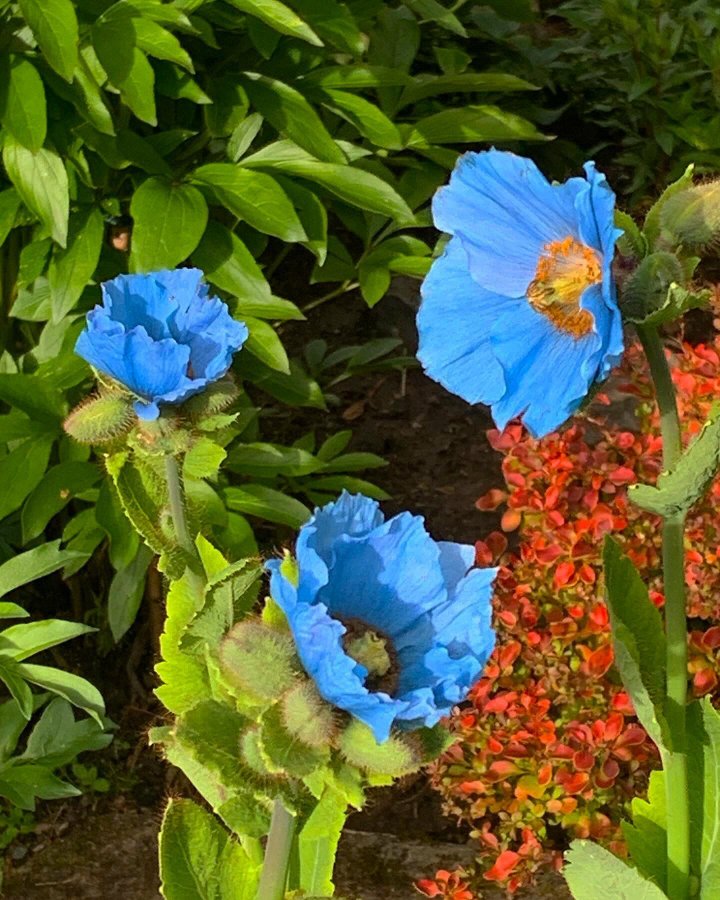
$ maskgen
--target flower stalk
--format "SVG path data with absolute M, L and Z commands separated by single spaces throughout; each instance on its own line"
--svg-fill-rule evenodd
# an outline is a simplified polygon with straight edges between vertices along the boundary
M 257 900 L 283 900 L 284 896 L 290 859 L 296 826 L 296 817 L 288 811 L 280 799 L 275 799 L 270 828 L 265 854 L 264 863 L 257 894 Z
M 667 820 L 667 887 L 670 900 L 687 900 L 689 889 L 689 859 L 690 855 L 689 812 L 686 735 L 687 675 L 688 666 L 684 563 L 684 514 L 666 517 L 663 524 L 663 571 L 665 599 L 667 718 L 674 746 L 661 751 L 666 784 Z M 660 414 L 663 445 L 663 467 L 666 472 L 674 467 L 682 452 L 682 446 L 676 396 L 662 342 L 656 327 L 637 328 L 650 367 Z

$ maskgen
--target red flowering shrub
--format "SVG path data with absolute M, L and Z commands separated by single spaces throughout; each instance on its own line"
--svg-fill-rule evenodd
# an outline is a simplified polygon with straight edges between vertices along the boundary
M 520 531 L 517 546 L 509 550 L 507 536 L 497 531 L 476 545 L 479 564 L 500 564 L 495 599 L 498 644 L 490 663 L 465 706 L 457 710 L 449 725 L 460 739 L 432 769 L 432 782 L 442 794 L 446 811 L 468 825 L 480 848 L 475 884 L 478 891 L 483 879 L 504 884 L 511 892 L 530 881 L 539 869 L 561 865 L 563 851 L 574 837 L 591 837 L 623 853 L 621 822 L 631 798 L 645 791 L 649 772 L 658 762 L 657 751 L 638 722 L 615 671 L 607 610 L 602 598 L 602 546 L 605 535 L 614 534 L 649 584 L 653 601 L 661 607 L 659 521 L 628 501 L 627 486 L 638 480 L 653 483 L 661 468 L 661 444 L 652 391 L 640 351 L 632 347 L 612 383 L 613 401 L 601 394 L 593 405 L 594 416 L 578 419 L 563 432 L 534 441 L 517 425 L 487 434 L 493 447 L 504 454 L 503 469 L 506 491 L 492 490 L 476 503 L 481 510 L 497 509 L 504 502 L 503 532 Z M 688 606 L 691 623 L 689 676 L 696 696 L 717 689 L 720 659 L 720 482 L 715 483 L 708 497 L 688 516 L 687 565 Z M 697 433 L 720 389 L 720 338 L 711 346 L 687 347 L 671 361 L 687 436 Z M 472 899 L 465 876 L 435 878 L 417 885 L 428 897 Z M 617 428 L 619 410 L 637 416 L 631 428 Z

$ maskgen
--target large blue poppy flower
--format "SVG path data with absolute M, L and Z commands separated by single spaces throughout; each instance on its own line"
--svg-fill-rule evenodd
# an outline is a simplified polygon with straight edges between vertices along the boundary
M 622 327 L 611 270 L 615 242 L 620 233 L 614 226 L 614 195 L 592 162 L 585 164 L 586 178 L 572 178 L 562 184 L 551 184 L 531 161 L 508 152 L 493 150 L 462 155 L 447 186 L 439 190 L 432 203 L 435 226 L 453 236 L 425 279 L 418 319 L 420 360 L 429 376 L 470 403 L 487 403 L 499 428 L 519 415 L 532 434 L 542 437 L 564 422 L 579 406 L 593 382 L 604 379 L 620 359 L 623 349 Z
M 492 585 L 497 569 L 475 569 L 473 546 L 435 541 L 426 532 L 422 518 L 405 512 L 386 521 L 376 501 L 344 492 L 340 499 L 318 510 L 300 531 L 296 548 L 298 576 L 295 580 L 279 559 L 266 563 L 271 573 L 271 594 L 287 616 L 301 662 L 323 698 L 370 726 L 378 741 L 386 740 L 394 723 L 403 728 L 432 726 L 464 697 L 480 675 L 494 645 L 494 633 L 490 625 Z
M 102 284 L 103 304 L 95 307 L 87 316 L 87 324 L 76 344 L 75 351 L 98 370 L 114 378 L 136 395 L 135 410 L 141 418 L 152 420 L 159 416 L 159 404 L 179 404 L 225 374 L 230 366 L 233 354 L 242 347 L 248 335 L 246 324 L 233 320 L 226 304 L 216 297 L 209 297 L 209 287 L 202 282 L 202 273 L 199 269 L 182 268 L 145 274 L 123 275 Z

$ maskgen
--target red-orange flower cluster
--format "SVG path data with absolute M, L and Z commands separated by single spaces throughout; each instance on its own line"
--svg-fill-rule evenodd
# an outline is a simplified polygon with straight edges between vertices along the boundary
M 641 572 L 657 605 L 662 606 L 659 521 L 632 505 L 627 487 L 637 481 L 653 483 L 661 468 L 661 444 L 652 391 L 640 349 L 630 347 L 622 368 L 613 378 L 606 394 L 596 397 L 590 415 L 541 440 L 532 440 L 518 424 L 488 434 L 491 445 L 503 454 L 504 491 L 495 488 L 476 502 L 480 510 L 504 508 L 501 529 L 476 544 L 479 565 L 500 564 L 495 601 L 498 647 L 466 705 L 454 714 L 450 726 L 460 739 L 433 768 L 432 780 L 444 798 L 446 810 L 468 826 L 479 845 L 478 877 L 504 884 L 511 892 L 530 881 L 540 868 L 561 865 L 563 851 L 574 837 L 591 837 L 623 853 L 620 822 L 632 797 L 645 791 L 649 771 L 658 764 L 657 751 L 638 722 L 614 668 L 607 609 L 603 601 L 601 556 L 604 536 L 612 533 Z M 689 677 L 696 696 L 718 689 L 720 675 L 720 487 L 720 480 L 688 517 L 687 564 L 688 608 L 691 620 Z M 686 347 L 670 360 L 687 438 L 697 433 L 720 389 L 720 337 L 712 346 Z M 455 882 L 437 875 L 431 896 L 473 898 L 462 875 L 463 894 L 453 893 Z M 518 542 L 509 550 L 507 534 L 518 530 Z

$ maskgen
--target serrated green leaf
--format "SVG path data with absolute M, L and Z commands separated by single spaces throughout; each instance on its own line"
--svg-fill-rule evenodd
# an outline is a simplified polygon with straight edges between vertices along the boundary
M 647 801 L 637 796 L 632 801 L 632 822 L 622 822 L 623 835 L 627 843 L 631 861 L 643 875 L 665 890 L 667 874 L 667 842 L 666 831 L 667 823 L 666 790 L 663 771 L 652 771 L 650 777 Z
M 566 865 L 562 872 L 576 900 L 607 900 L 611 897 L 615 900 L 667 900 L 665 893 L 656 885 L 642 877 L 640 873 L 600 845 L 585 840 L 575 840 L 566 854 Z
M 78 61 L 78 46 L 79 36 L 78 23 L 73 3 L 69 0 L 17 0 L 22 14 L 32 31 L 49 65 L 67 81 L 71 83 Z
M 684 514 L 705 495 L 720 466 L 720 408 L 714 408 L 696 438 L 688 445 L 671 471 L 661 473 L 658 478 L 656 487 L 642 484 L 633 485 L 629 488 L 628 495 L 635 504 L 648 511 L 666 517 Z
M 680 319 L 688 310 L 696 308 L 707 308 L 711 299 L 711 293 L 710 289 L 689 290 L 674 282 L 669 285 L 665 299 L 662 305 L 650 312 L 643 318 L 635 323 L 646 327 L 656 327 Z
M 704 900 L 714 900 L 720 890 L 720 715 L 713 707 L 708 697 L 688 705 L 688 794 L 690 801 L 690 830 L 691 870 L 700 878 L 700 897 Z
M 26 205 L 50 231 L 54 240 L 63 247 L 66 245 L 69 213 L 69 190 L 67 174 L 61 158 L 53 151 L 46 148 L 33 152 L 15 141 L 10 135 L 6 135 L 3 147 L 3 161 L 8 175 Z
M 620 210 L 615 209 L 614 220 L 616 227 L 622 229 L 623 233 L 617 240 L 617 245 L 622 255 L 632 257 L 639 260 L 643 259 L 647 253 L 648 248 L 647 241 L 645 237 L 632 217 L 628 214 Z
M 130 263 L 133 271 L 145 272 L 174 267 L 186 259 L 196 248 L 204 233 L 208 218 L 208 209 L 205 199 L 198 189 L 188 184 L 175 184 L 163 177 L 151 177 L 142 183 L 133 195 L 129 210 L 134 222 Z
M 672 740 L 664 714 L 665 690 L 665 638 L 660 614 L 650 599 L 647 589 L 631 560 L 623 555 L 617 542 L 608 535 L 604 545 L 604 566 L 607 602 L 610 614 L 616 665 L 631 699 L 638 718 L 652 739 L 661 750 L 672 748 Z
M 300 866 L 300 888 L 306 892 L 308 896 L 333 897 L 335 888 L 332 878 L 338 844 L 347 816 L 347 802 L 343 795 L 329 787 L 325 791 L 303 826 L 298 837 L 298 843 Z
M 250 858 L 241 845 L 228 834 L 212 815 L 191 800 L 170 800 L 163 818 L 159 841 L 161 892 L 167 900 L 255 900 L 261 867 Z

